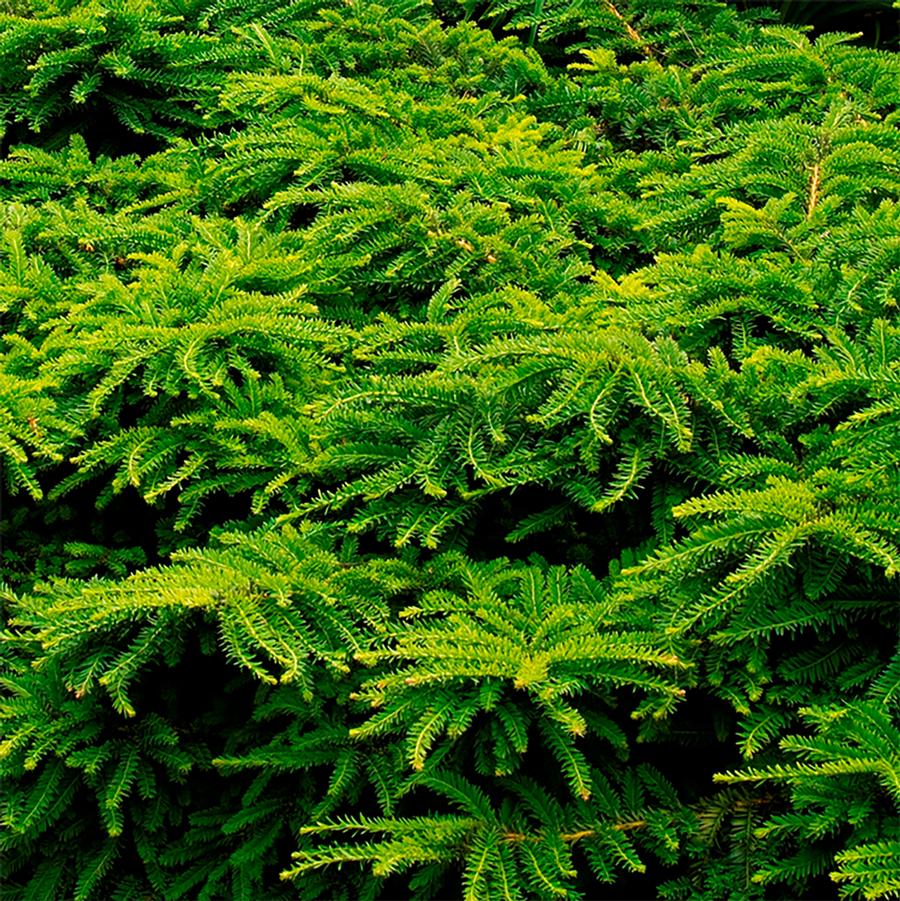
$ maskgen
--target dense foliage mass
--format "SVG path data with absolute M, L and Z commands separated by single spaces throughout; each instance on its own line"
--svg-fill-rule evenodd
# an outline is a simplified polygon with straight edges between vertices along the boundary
M 433 0 L 42 0 L 0 16 L 0 452 L 3 462 L 3 630 L 0 645 L 0 899 L 190 899 L 877 898 L 900 897 L 900 669 L 897 580 L 900 544 L 900 58 L 835 33 L 811 35 L 708 0 Z

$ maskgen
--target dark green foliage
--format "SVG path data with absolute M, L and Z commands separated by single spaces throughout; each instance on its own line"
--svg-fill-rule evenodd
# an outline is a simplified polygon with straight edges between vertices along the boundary
M 5 899 L 550 898 L 887 898 L 900 896 L 900 524 L 900 379 L 900 61 L 845 34 L 810 34 L 710 0 L 297 2 L 39 3 L 0 17 L 0 315 L 3 630 L 0 634 L 0 897 Z

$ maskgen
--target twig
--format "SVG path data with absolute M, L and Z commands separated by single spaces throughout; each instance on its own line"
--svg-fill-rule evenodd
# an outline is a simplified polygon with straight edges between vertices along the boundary
M 592 829 L 585 829 L 570 833 L 563 833 L 559 836 L 564 842 L 573 843 L 585 838 L 596 836 L 597 831 Z M 503 837 L 504 841 L 511 843 L 538 842 L 540 837 L 518 832 L 506 832 Z M 646 820 L 639 819 L 616 824 L 611 828 L 615 831 L 625 832 L 642 828 L 647 825 Z
M 611 0 L 605 0 L 605 4 L 609 11 L 623 24 L 628 35 L 632 41 L 640 46 L 645 56 L 651 59 L 656 59 L 656 55 L 652 48 L 634 28 L 616 7 Z
M 818 199 L 820 180 L 820 163 L 813 164 L 811 178 L 809 199 L 807 209 L 807 220 L 811 217 L 815 209 Z

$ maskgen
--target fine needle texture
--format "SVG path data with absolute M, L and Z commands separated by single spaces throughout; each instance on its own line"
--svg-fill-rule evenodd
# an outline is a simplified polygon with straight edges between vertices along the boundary
M 854 34 L 782 24 L 773 10 L 700 0 L 0 0 L 0 466 L 0 901 L 387 901 L 891 899 L 900 893 L 900 56 Z

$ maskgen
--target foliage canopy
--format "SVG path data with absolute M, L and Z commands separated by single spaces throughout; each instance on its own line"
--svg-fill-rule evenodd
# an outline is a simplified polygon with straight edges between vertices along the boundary
M 0 671 L 0 895 L 3 899 L 578 898 L 900 898 L 900 521 L 900 57 L 854 44 L 854 36 L 777 25 L 765 10 L 677 0 L 390 0 L 40 0 L 0 16 L 0 453 L 3 487 Z

